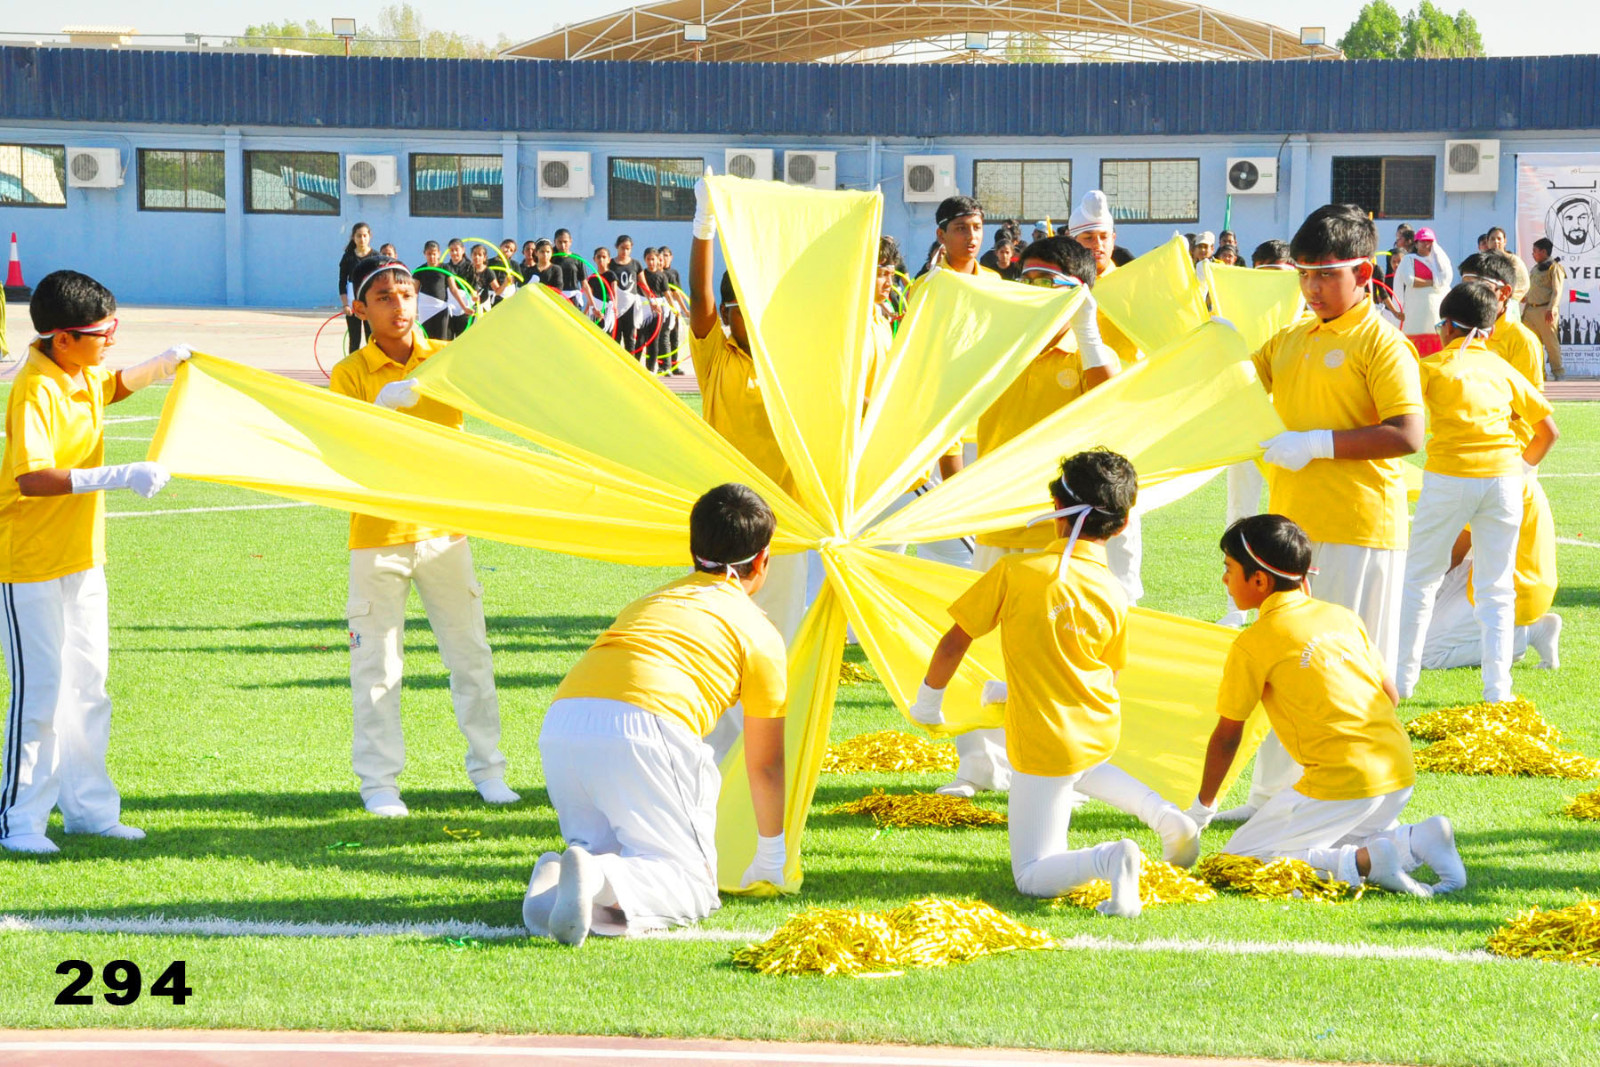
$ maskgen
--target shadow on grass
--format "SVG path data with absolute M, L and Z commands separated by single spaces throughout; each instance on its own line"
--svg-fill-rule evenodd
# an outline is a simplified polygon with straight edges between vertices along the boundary
M 610 616 L 516 616 L 494 615 L 486 618 L 492 649 L 507 652 L 568 650 L 585 651 L 613 620 Z M 329 648 L 342 647 L 345 622 L 336 612 L 324 618 L 281 620 L 222 625 L 190 624 L 120 624 L 113 627 L 116 631 L 131 633 L 300 633 L 331 636 Z M 294 644 L 271 647 L 254 643 L 146 649 L 140 651 L 212 652 L 278 654 L 321 649 L 317 646 Z M 431 626 L 425 617 L 408 615 L 406 626 L 408 634 L 431 633 Z
M 351 684 L 349 675 L 342 673 L 334 676 L 292 679 L 250 684 L 239 684 L 231 688 L 245 691 L 297 689 L 332 689 L 348 691 Z M 565 673 L 521 672 L 497 671 L 495 677 L 497 689 L 555 687 L 565 678 Z M 449 674 L 436 672 L 424 673 L 414 670 L 406 675 L 403 682 L 403 689 L 412 691 L 421 689 L 442 690 L 450 688 Z

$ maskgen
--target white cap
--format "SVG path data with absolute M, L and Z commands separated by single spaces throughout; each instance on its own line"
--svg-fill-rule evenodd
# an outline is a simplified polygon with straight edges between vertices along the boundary
M 1092 190 L 1085 194 L 1077 207 L 1071 213 L 1068 230 L 1070 236 L 1091 232 L 1114 231 L 1114 222 L 1107 198 L 1101 190 Z
M 1216 241 L 1215 235 L 1210 231 L 1205 231 L 1196 235 L 1195 242 L 1197 246 L 1202 244 L 1215 247 Z

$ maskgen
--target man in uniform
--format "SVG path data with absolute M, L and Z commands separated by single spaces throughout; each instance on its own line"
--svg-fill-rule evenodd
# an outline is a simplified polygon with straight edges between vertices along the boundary
M 1558 381 L 1564 378 L 1558 330 L 1560 309 L 1564 294 L 1566 271 L 1559 258 L 1553 257 L 1553 244 L 1547 236 L 1534 241 L 1533 249 L 1534 267 L 1530 273 L 1529 287 L 1526 296 L 1522 299 L 1523 321 L 1539 338 L 1545 350 L 1549 364 L 1551 378 Z

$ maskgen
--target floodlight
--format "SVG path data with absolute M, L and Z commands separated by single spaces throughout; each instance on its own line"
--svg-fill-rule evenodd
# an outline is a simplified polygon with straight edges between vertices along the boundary
M 688 43 L 705 43 L 708 39 L 708 26 L 701 24 L 693 24 L 684 26 L 683 32 L 684 40 Z
M 352 18 L 334 18 L 331 20 L 332 26 L 332 35 L 339 37 L 357 37 L 357 20 Z
M 990 46 L 990 35 L 986 32 L 967 32 L 965 36 L 965 48 L 970 51 L 986 51 Z
M 1326 44 L 1326 27 L 1300 27 L 1300 43 L 1305 46 L 1321 46 Z

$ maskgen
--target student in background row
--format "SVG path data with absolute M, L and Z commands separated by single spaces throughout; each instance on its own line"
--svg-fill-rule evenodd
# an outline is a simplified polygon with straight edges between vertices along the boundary
M 350 238 L 340 259 L 338 289 L 346 321 L 349 351 L 355 351 L 365 343 L 366 335 L 365 323 L 352 311 L 353 286 L 351 273 L 355 265 L 372 253 L 370 227 L 364 222 L 358 222 L 352 228 Z
M 417 288 L 421 325 L 428 338 L 437 341 L 448 341 L 454 336 L 450 331 L 451 278 L 442 268 L 442 257 L 438 242 L 430 240 L 424 246 L 425 269 L 418 269 L 414 275 Z

